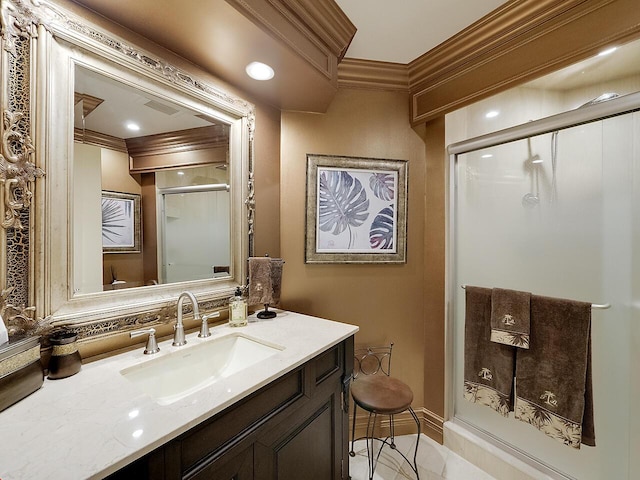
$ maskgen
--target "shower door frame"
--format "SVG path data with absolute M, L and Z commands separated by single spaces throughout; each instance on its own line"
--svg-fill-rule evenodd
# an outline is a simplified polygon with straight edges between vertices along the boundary
M 446 301 L 445 328 L 445 420 L 460 424 L 478 436 L 529 465 L 553 478 L 564 479 L 569 478 L 552 467 L 535 459 L 519 449 L 508 444 L 500 438 L 485 431 L 464 420 L 455 418 L 455 350 L 454 346 L 455 296 L 460 287 L 456 278 L 455 251 L 456 240 L 455 223 L 455 214 L 457 187 L 457 156 L 466 153 L 581 125 L 640 110 L 640 91 L 603 102 L 576 109 L 520 125 L 451 144 L 447 148 L 449 159 L 446 175 L 448 188 L 446 211 L 446 260 L 447 264 L 445 282 Z

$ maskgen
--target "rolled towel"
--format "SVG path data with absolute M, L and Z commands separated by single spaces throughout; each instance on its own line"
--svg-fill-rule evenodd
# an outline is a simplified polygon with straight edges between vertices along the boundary
M 530 337 L 530 293 L 506 289 L 492 288 L 491 311 L 491 341 L 525 349 L 529 349 Z
M 518 350 L 516 361 L 516 386 L 515 417 L 533 426 L 548 435 L 574 448 L 580 448 L 580 443 L 595 446 L 591 368 L 591 303 L 531 295 L 531 334 L 536 339 L 529 350 Z
M 509 346 L 490 341 L 491 319 L 491 289 L 471 286 L 466 286 L 466 293 L 464 364 L 464 398 L 469 401 L 487 406 L 506 417 L 512 409 L 513 385 L 515 362 L 515 349 Z

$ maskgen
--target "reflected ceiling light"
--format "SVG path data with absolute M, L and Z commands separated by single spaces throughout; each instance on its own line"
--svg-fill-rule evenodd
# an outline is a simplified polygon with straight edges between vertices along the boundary
M 272 67 L 263 63 L 259 62 L 252 62 L 246 66 L 246 72 L 251 78 L 262 81 L 269 80 L 273 78 L 275 73 Z
M 184 172 L 183 171 L 179 171 L 178 170 L 177 175 L 182 176 L 184 175 Z
M 133 122 L 129 122 L 126 124 L 126 128 L 132 131 L 138 131 L 140 130 L 140 126 L 137 124 Z
M 139 410 L 137 409 L 130 411 L 128 415 L 130 419 L 136 418 L 139 414 Z
M 494 156 L 491 154 L 484 154 L 480 157 L 483 158 L 491 158 Z
M 599 53 L 598 56 L 605 56 L 610 54 L 616 51 L 617 49 L 617 47 L 613 47 L 608 49 L 607 49 Z
M 490 111 L 485 114 L 485 118 L 494 118 L 498 116 L 499 115 L 499 111 L 495 110 L 491 110 L 493 111 Z
M 137 429 L 132 433 L 132 437 L 137 438 L 138 438 L 143 435 L 143 430 L 141 429 Z

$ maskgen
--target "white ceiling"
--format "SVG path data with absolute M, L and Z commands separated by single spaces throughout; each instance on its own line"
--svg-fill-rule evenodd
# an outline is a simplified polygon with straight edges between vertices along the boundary
M 506 2 L 501 0 L 334 0 L 357 28 L 355 36 L 346 53 L 345 57 L 407 64 L 459 32 Z

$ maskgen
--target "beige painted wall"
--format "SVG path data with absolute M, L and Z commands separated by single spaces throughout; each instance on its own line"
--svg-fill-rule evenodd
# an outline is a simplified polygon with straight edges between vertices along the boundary
M 431 275 L 430 267 L 425 265 L 424 233 L 425 221 L 425 148 L 423 140 L 410 126 L 408 95 L 404 93 L 351 89 L 341 89 L 326 114 L 282 112 L 280 196 L 281 200 L 281 253 L 286 262 L 283 274 L 283 308 L 358 325 L 360 330 L 356 337 L 356 345 L 395 343 L 393 373 L 411 386 L 414 392 L 414 407 L 424 406 L 424 354 L 428 346 L 425 341 L 425 279 Z M 408 227 L 407 263 L 403 265 L 362 265 L 344 264 L 308 265 L 304 263 L 306 164 L 306 153 L 340 155 L 409 160 Z
M 281 256 L 280 243 L 280 125 L 281 118 L 279 110 L 256 102 L 256 128 L 254 142 L 254 176 L 256 208 L 254 222 L 254 255 L 261 256 L 268 254 L 272 257 L 277 257 Z

